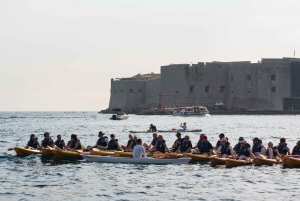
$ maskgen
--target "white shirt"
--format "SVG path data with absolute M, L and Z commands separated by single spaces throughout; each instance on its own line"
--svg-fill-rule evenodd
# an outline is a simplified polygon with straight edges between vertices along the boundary
M 183 125 L 181 126 L 184 131 L 188 128 L 187 127 L 186 125 Z
M 139 145 L 135 145 L 133 151 L 133 158 L 142 158 L 144 156 L 146 159 L 147 157 L 147 153 L 146 155 L 145 148 L 143 146 Z

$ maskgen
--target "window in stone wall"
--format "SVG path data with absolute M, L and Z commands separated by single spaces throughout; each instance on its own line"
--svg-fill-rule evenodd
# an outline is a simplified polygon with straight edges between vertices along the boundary
M 272 74 L 274 75 L 271 75 L 271 80 L 274 81 L 276 80 L 276 75 Z
M 223 93 L 225 90 L 225 86 L 221 86 L 220 88 L 220 92 Z
M 196 87 L 192 85 L 191 87 L 190 85 L 190 92 L 194 92 L 194 87 Z
M 179 93 L 178 89 L 177 91 L 176 89 L 175 93 Z
M 139 92 L 142 92 L 142 89 L 139 89 Z
M 208 93 L 210 89 L 210 86 L 205 86 L 205 92 Z
M 134 92 L 133 91 L 133 89 L 130 89 L 130 93 Z
M 247 81 L 251 81 L 251 76 L 249 75 L 247 75 Z
M 272 93 L 276 93 L 276 87 L 271 87 L 271 91 Z
M 233 76 L 231 76 L 231 81 L 233 81 Z

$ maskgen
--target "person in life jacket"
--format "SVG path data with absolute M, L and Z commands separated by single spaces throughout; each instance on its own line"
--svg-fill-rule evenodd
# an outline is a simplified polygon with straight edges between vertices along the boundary
M 196 146 L 192 147 L 192 153 L 203 154 L 208 155 L 212 155 L 214 151 L 212 146 L 210 142 L 208 141 L 207 140 L 207 136 L 204 134 L 200 134 L 199 140 Z
M 47 148 L 48 146 L 50 147 L 54 147 L 54 142 L 52 138 L 51 139 L 50 134 L 49 132 L 45 132 L 44 134 L 44 138 L 41 142 L 41 146 L 44 148 Z
M 272 142 L 269 142 L 268 145 L 266 152 L 266 155 L 268 159 L 272 159 L 276 158 L 276 156 L 275 147 L 274 147 Z
M 266 150 L 265 146 L 264 146 L 259 138 L 255 137 L 253 140 L 252 153 L 257 157 L 267 156 L 266 155 Z
M 186 131 L 187 129 L 186 122 L 182 123 L 181 122 L 180 126 L 182 129 L 182 131 Z
M 221 141 L 219 140 L 221 140 L 226 137 L 225 136 L 222 132 L 219 136 L 219 139 L 215 147 L 215 149 L 218 149 L 220 145 L 221 147 Z
M 127 151 L 131 151 L 132 152 L 134 148 L 135 145 L 137 145 L 138 136 L 136 135 L 134 135 L 133 140 L 129 146 L 124 150 Z
M 95 148 L 100 149 L 105 149 L 108 143 L 108 140 L 106 136 L 103 136 L 106 134 L 101 131 L 98 133 L 98 137 L 99 137 L 95 145 L 93 146 L 87 146 L 87 148 L 91 149 Z
M 277 147 L 276 145 L 275 151 L 277 155 L 277 156 L 281 157 L 287 154 L 290 155 L 290 151 L 289 147 L 287 147 L 286 139 L 283 137 L 281 138 L 280 139 L 280 143 L 279 143 Z
M 183 142 L 184 140 L 185 139 L 181 138 L 181 134 L 179 131 L 176 135 L 177 138 L 174 143 L 171 149 L 172 152 L 176 152 Z
M 30 149 L 37 149 L 38 147 L 41 148 L 41 146 L 38 141 L 38 138 L 36 138 L 35 134 L 31 134 L 30 137 L 30 139 L 27 144 L 25 148 Z
M 129 139 L 126 146 L 124 145 L 121 146 L 122 149 L 125 150 L 127 149 L 134 140 L 133 141 L 133 136 L 131 133 L 128 135 Z
M 121 147 L 120 147 L 117 139 L 115 139 L 115 135 L 113 134 L 111 134 L 110 137 L 111 138 L 109 142 L 108 143 L 107 147 L 104 149 L 109 150 L 122 150 Z
M 158 135 L 157 140 L 158 138 L 158 140 L 155 146 L 155 153 L 161 153 L 170 152 L 162 135 Z
M 154 151 L 155 151 L 155 146 L 158 140 L 157 137 L 157 133 L 154 132 L 152 135 L 153 135 L 153 138 L 149 145 L 148 146 L 145 142 L 143 145 L 145 149 L 151 151 L 149 152 Z
M 292 152 L 292 156 L 293 154 L 295 158 L 299 158 L 300 156 L 300 140 L 299 140 L 296 145 L 293 149 Z
M 59 134 L 58 136 L 57 134 L 57 139 L 54 144 L 55 144 L 55 148 L 62 149 L 67 149 L 67 147 L 63 139 L 62 140 L 62 136 Z
M 221 146 L 219 146 L 219 147 L 216 152 L 217 152 L 217 156 L 221 158 L 230 158 L 230 156 L 236 155 L 236 154 L 233 149 L 230 145 L 230 143 L 226 140 L 228 139 L 224 138 L 220 140 L 221 142 Z
M 243 137 L 239 137 L 239 141 L 238 139 L 239 142 L 234 146 L 233 150 L 234 150 L 237 155 L 239 151 L 241 146 L 240 142 L 245 139 Z
M 83 148 L 82 147 L 80 140 L 78 139 L 76 134 L 72 134 L 71 137 L 71 139 L 68 143 L 67 148 L 73 150 L 71 149 L 75 150 Z
M 251 148 L 251 145 L 247 143 L 247 141 L 246 140 L 242 140 L 240 143 L 241 145 L 238 156 L 237 157 L 238 160 L 249 160 L 250 158 L 250 156 L 254 158 L 255 157 L 250 148 Z
M 150 123 L 150 127 L 149 130 L 146 131 L 153 132 L 157 132 L 157 129 L 155 125 L 151 124 Z
M 182 146 L 178 147 L 177 153 L 182 153 L 180 154 L 186 153 L 190 153 L 192 148 L 192 143 L 191 143 L 189 135 L 186 135 L 184 138 L 184 140 L 181 145 Z

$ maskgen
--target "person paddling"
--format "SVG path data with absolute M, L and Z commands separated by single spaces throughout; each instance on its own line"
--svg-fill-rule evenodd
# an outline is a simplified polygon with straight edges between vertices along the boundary
M 115 139 L 115 135 L 113 134 L 111 134 L 110 137 L 111 139 L 108 143 L 107 147 L 104 148 L 107 150 L 114 151 L 118 150 L 122 150 L 121 147 L 120 147 L 117 139 Z
M 146 155 L 145 149 L 142 145 L 142 141 L 139 137 L 139 139 L 137 139 L 136 144 L 133 149 L 133 158 L 140 158 L 144 157 L 147 158 L 147 153 Z
M 293 149 L 292 151 L 292 155 L 296 158 L 299 158 L 300 156 L 300 140 L 299 140 L 296 145 Z
M 156 152 L 154 153 L 161 153 L 170 152 L 162 135 L 158 135 L 157 140 L 158 138 L 158 140 L 155 146 L 155 150 Z
M 179 131 L 176 135 L 177 138 L 174 143 L 171 149 L 172 152 L 176 152 L 183 142 L 184 140 L 185 139 L 181 138 L 181 134 Z
M 155 146 L 158 140 L 157 137 L 157 133 L 154 132 L 153 134 L 153 138 L 150 144 L 148 146 L 145 142 L 143 145 L 145 149 L 151 151 L 155 151 Z
M 134 140 L 133 141 L 133 136 L 131 133 L 128 135 L 129 139 L 126 146 L 122 145 L 121 148 L 124 150 L 126 150 Z
M 58 136 L 57 134 L 57 139 L 54 144 L 56 145 L 54 146 L 60 149 L 67 149 L 67 147 L 63 139 L 62 140 L 62 136 L 59 134 Z
M 252 153 L 257 157 L 265 157 L 266 155 L 266 149 L 259 138 L 255 137 L 253 140 Z
M 218 157 L 223 158 L 230 158 L 230 156 L 232 156 L 236 155 L 236 154 L 233 149 L 230 145 L 230 143 L 226 140 L 228 139 L 224 138 L 220 140 L 221 142 L 221 146 L 219 146 L 218 150 L 217 148 Z
M 68 143 L 67 148 L 73 150 L 71 151 L 75 150 L 74 151 L 82 148 L 82 146 L 80 140 L 78 139 L 76 134 L 72 134 L 71 137 L 71 139 Z
M 253 158 L 255 157 L 252 152 L 250 148 L 251 148 L 251 145 L 246 142 L 248 141 L 244 140 L 243 140 L 239 143 L 241 143 L 241 145 L 237 159 L 240 160 L 250 160 L 250 156 L 254 157 Z
M 184 140 L 179 148 L 178 147 L 177 153 L 182 153 L 180 154 L 186 153 L 190 153 L 192 148 L 192 143 L 191 143 L 189 135 L 186 135 L 184 138 Z
M 283 136 L 281 139 L 280 137 L 280 142 L 276 148 L 275 151 L 279 157 L 282 157 L 287 154 L 290 155 L 290 151 L 289 147 L 287 147 L 286 139 Z
M 193 153 L 199 153 L 205 155 L 212 155 L 213 153 L 213 147 L 211 143 L 207 140 L 207 136 L 205 135 L 201 136 L 203 137 L 200 136 L 200 138 L 197 144 L 197 149 L 193 151 L 195 152 Z
M 94 146 L 90 146 L 86 147 L 91 149 L 94 148 L 101 149 L 105 149 L 107 147 L 108 141 L 107 137 L 104 137 L 105 133 L 104 134 L 101 130 L 98 135 L 99 138 L 98 139 L 95 145 Z
M 151 124 L 150 123 L 150 127 L 148 131 L 151 132 L 157 132 L 157 129 L 155 125 Z
M 50 147 L 54 147 L 54 142 L 52 138 L 51 139 L 50 134 L 49 132 L 45 132 L 44 134 L 44 138 L 41 142 L 41 146 L 44 148 L 47 148 L 48 146 Z
M 36 138 L 35 134 L 31 134 L 30 139 L 27 144 L 25 148 L 32 149 L 37 149 L 38 147 L 41 148 L 41 146 L 38 141 L 38 138 Z
M 234 150 L 237 155 L 239 151 L 241 146 L 240 142 L 245 139 L 243 137 L 239 137 L 238 141 L 240 141 L 234 146 L 233 150 Z
M 181 122 L 180 126 L 184 132 L 185 131 L 187 130 L 186 122 L 182 123 Z

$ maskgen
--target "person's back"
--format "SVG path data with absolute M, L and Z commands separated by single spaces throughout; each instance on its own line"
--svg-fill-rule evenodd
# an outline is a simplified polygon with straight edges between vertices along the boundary
M 133 158 L 140 158 L 145 157 L 146 159 L 147 155 L 145 151 L 145 148 L 140 144 L 142 144 L 142 140 L 140 139 L 138 139 L 136 143 L 138 143 L 134 146 L 133 151 Z

